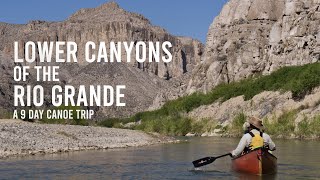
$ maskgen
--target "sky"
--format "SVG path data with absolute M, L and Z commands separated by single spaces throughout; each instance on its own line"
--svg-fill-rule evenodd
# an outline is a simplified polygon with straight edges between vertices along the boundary
M 138 13 L 143 15 L 151 21 L 153 25 L 161 26 L 174 35 L 191 37 L 199 40 L 205 42 L 208 29 L 213 20 L 220 12 L 223 6 L 228 0 L 115 0 L 122 8 L 128 11 Z M 7 0 L 2 2 L 1 1 L 0 12 L 0 22 L 19 24 L 25 24 L 31 20 L 62 21 L 81 8 L 89 8 L 96 7 L 111 0 L 54 0 L 49 1 L 39 0 Z

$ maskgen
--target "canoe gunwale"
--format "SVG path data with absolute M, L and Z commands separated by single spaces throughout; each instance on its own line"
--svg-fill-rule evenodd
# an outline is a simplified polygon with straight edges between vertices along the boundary
M 268 149 L 262 148 L 258 148 L 256 149 L 255 149 L 251 151 L 250 151 L 247 153 L 237 156 L 231 159 L 234 160 L 235 160 L 242 157 L 254 152 L 260 150 L 260 149 L 264 152 L 265 152 L 269 153 L 267 154 L 270 155 L 275 158 L 277 159 L 277 157 L 272 154 L 268 152 Z

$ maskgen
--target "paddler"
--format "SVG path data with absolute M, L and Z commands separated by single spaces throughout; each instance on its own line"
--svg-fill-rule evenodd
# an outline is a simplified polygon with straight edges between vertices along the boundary
M 251 151 L 258 148 L 265 147 L 272 151 L 276 149 L 274 143 L 268 134 L 264 133 L 264 128 L 261 120 L 257 118 L 253 117 L 250 117 L 248 121 L 244 123 L 243 127 L 245 131 L 245 133 L 241 139 L 236 149 L 231 152 L 232 156 L 238 156 L 242 153 L 244 152 Z

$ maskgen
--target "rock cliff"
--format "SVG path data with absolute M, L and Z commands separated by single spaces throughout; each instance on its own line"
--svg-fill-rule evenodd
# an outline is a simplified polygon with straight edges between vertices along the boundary
M 170 34 L 160 27 L 152 25 L 148 19 L 139 14 L 128 12 L 121 8 L 114 2 L 109 2 L 96 8 L 82 9 L 72 15 L 66 20 L 62 22 L 48 22 L 36 20 L 30 22 L 26 25 L 15 25 L 3 23 L 0 24 L 0 31 L 1 35 L 0 40 L 0 50 L 9 55 L 13 55 L 13 41 L 19 41 L 21 45 L 28 41 L 75 41 L 78 45 L 78 52 L 77 56 L 80 57 L 80 64 L 85 65 L 84 56 L 84 44 L 89 41 L 93 41 L 97 43 L 101 41 L 107 42 L 130 41 L 136 42 L 139 41 L 151 42 L 160 41 L 170 41 L 174 47 L 171 50 L 174 58 L 174 62 L 168 64 L 162 63 L 147 63 L 139 64 L 133 60 L 131 65 L 156 75 L 162 78 L 167 79 L 180 76 L 187 72 L 192 71 L 194 65 L 200 62 L 200 58 L 202 53 L 202 45 L 199 41 L 191 39 L 176 37 Z M 20 54 L 24 54 L 24 49 L 20 47 Z M 136 58 L 133 54 L 131 58 Z M 124 50 L 121 51 L 126 55 Z
M 60 22 L 49 22 L 36 20 L 24 25 L 17 25 L 4 23 L 0 23 L 0 43 L 1 75 L 0 98 L 2 107 L 10 111 L 13 109 L 13 86 L 16 82 L 12 82 L 12 69 L 13 65 L 12 61 L 14 40 L 24 45 L 27 41 L 75 41 L 78 45 L 78 57 L 79 64 L 60 64 L 60 83 L 78 85 L 102 84 L 111 85 L 122 84 L 127 85 L 127 90 L 125 99 L 127 106 L 124 108 L 95 108 L 101 116 L 114 117 L 127 116 L 146 109 L 152 102 L 154 98 L 161 89 L 170 87 L 175 80 L 171 79 L 178 79 L 190 73 L 196 65 L 200 62 L 203 49 L 203 45 L 198 41 L 190 38 L 178 37 L 172 35 L 162 28 L 152 25 L 150 21 L 141 15 L 135 13 L 127 12 L 114 2 L 109 2 L 96 8 L 82 9 L 70 16 L 67 20 Z M 166 41 L 170 41 L 173 46 L 170 50 L 173 56 L 173 61 L 169 63 L 138 63 L 134 60 L 129 63 L 123 63 L 89 64 L 84 61 L 84 44 L 89 41 L 98 42 L 103 41 L 108 42 L 129 41 L 138 42 L 136 41 L 153 42 L 158 41 L 162 42 Z M 25 50 L 21 47 L 19 53 L 22 56 Z M 49 83 L 44 85 L 49 89 L 52 84 Z M 31 78 L 28 83 L 37 83 Z M 48 96 L 46 99 L 48 105 L 51 105 Z M 122 56 L 126 56 L 124 49 Z
M 193 72 L 193 76 L 188 85 L 187 93 L 198 91 L 206 92 L 219 84 L 236 81 L 256 75 L 267 74 L 284 66 L 300 65 L 320 61 L 320 0 L 230 0 L 224 7 L 220 14 L 211 25 L 208 32 L 206 45 L 203 58 L 204 60 Z
M 230 0 L 224 7 L 219 16 L 216 17 L 209 29 L 203 58 L 203 62 L 196 67 L 193 72 L 186 91 L 186 95 L 198 91 L 206 93 L 216 86 L 223 83 L 229 83 L 252 77 L 263 75 L 267 75 L 285 66 L 296 66 L 318 62 L 320 61 L 320 0 Z M 319 104 L 320 100 L 318 87 L 304 97 L 298 100 L 293 97 L 291 92 L 263 92 L 255 96 L 249 100 L 244 100 L 243 96 L 232 98 L 222 103 L 218 102 L 208 105 L 202 106 L 187 114 L 189 117 L 196 120 L 208 119 L 218 121 L 223 127 L 229 125 L 238 115 L 242 113 L 248 116 L 254 116 L 264 119 L 274 120 L 280 118 L 280 123 L 282 123 L 281 117 L 287 113 L 292 112 L 296 113 L 293 118 L 295 130 L 298 128 L 298 124 L 306 119 L 310 121 L 320 115 Z M 221 131 L 218 129 L 208 133 L 212 135 L 217 135 L 214 131 Z M 207 136 L 208 132 L 203 135 Z
M 148 19 L 139 14 L 127 12 L 113 2 L 104 4 L 96 8 L 82 9 L 75 13 L 66 20 L 61 22 L 32 21 L 25 25 L 14 25 L 0 22 L 0 59 L 2 60 L 0 72 L 2 76 L 0 90 L 1 106 L 8 109 L 12 109 L 12 84 L 11 77 L 13 64 L 9 61 L 13 53 L 13 42 L 18 41 L 22 44 L 28 41 L 75 41 L 79 46 L 79 57 L 83 56 L 84 50 L 80 48 L 88 41 L 98 42 L 123 41 L 169 41 L 173 44 L 172 53 L 174 57 L 172 63 L 138 63 L 132 59 L 131 64 L 88 64 L 80 58 L 80 65 L 62 65 L 61 70 L 61 84 L 71 83 L 75 85 L 104 84 L 126 84 L 128 90 L 126 94 L 127 108 L 95 108 L 99 115 L 111 117 L 127 116 L 146 109 L 152 104 L 151 109 L 159 108 L 167 101 L 198 91 L 207 92 L 219 84 L 228 83 L 255 76 L 266 75 L 284 66 L 301 65 L 320 61 L 320 0 L 230 0 L 215 19 L 209 28 L 205 49 L 199 41 L 190 38 L 173 36 L 160 27 L 153 26 Z M 22 48 L 20 54 L 24 54 Z M 31 78 L 29 82 L 35 82 Z

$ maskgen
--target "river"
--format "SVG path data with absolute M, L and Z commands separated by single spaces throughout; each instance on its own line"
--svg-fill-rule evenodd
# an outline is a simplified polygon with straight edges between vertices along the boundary
M 192 161 L 207 156 L 212 156 L 224 154 L 236 147 L 239 139 L 229 138 L 215 138 L 217 137 L 203 138 L 196 137 L 194 138 L 181 138 L 189 141 L 176 144 L 166 144 L 135 148 L 74 152 L 58 154 L 28 156 L 24 157 L 13 157 L 6 159 L 0 160 L 0 179 L 255 179 L 320 179 L 320 141 L 276 140 L 277 149 L 274 153 L 278 158 L 278 173 L 273 176 L 251 176 L 232 172 L 230 168 L 231 164 L 230 157 L 225 157 L 217 160 L 213 163 L 204 167 L 197 171 L 193 170 Z

